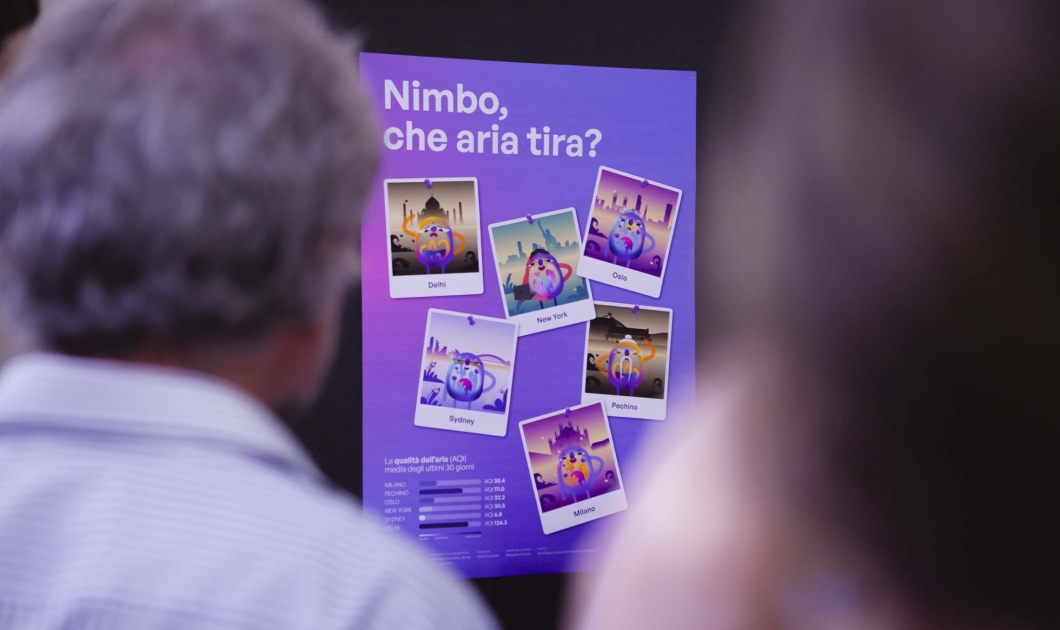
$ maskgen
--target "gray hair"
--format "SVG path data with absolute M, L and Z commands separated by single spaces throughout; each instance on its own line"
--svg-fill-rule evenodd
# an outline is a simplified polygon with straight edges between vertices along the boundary
M 71 0 L 46 12 L 27 40 L 10 75 L 0 85 L 0 306 L 39 346 L 80 354 L 115 354 L 147 341 L 168 347 L 208 341 L 249 339 L 279 327 L 313 320 L 326 300 L 349 281 L 361 209 L 376 168 L 375 129 L 370 107 L 356 76 L 354 43 L 331 33 L 310 4 L 289 0 Z

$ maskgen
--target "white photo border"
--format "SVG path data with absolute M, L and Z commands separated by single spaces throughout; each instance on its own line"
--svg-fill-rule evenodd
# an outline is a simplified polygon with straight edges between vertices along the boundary
M 420 427 L 500 437 L 504 437 L 507 433 L 513 392 L 515 363 L 519 336 L 518 332 L 519 324 L 503 319 L 473 314 L 430 308 L 428 312 L 416 385 L 416 404 L 414 424 Z M 490 321 L 514 327 L 511 355 L 511 363 L 512 381 L 509 385 L 507 403 L 503 414 L 481 411 L 463 410 L 420 403 L 421 376 L 419 371 L 423 369 L 427 347 L 431 334 L 431 325 L 435 314 L 448 315 L 484 321 Z
M 519 422 L 519 431 L 528 468 L 528 476 L 537 510 L 541 521 L 543 531 L 547 535 L 600 519 L 628 509 L 625 485 L 621 475 L 619 459 L 610 424 L 610 420 L 602 403 L 591 403 L 570 407 L 571 411 L 592 406 L 599 406 L 607 430 L 609 447 L 612 451 L 616 476 L 619 486 L 618 490 L 577 502 L 574 505 L 543 512 L 538 494 L 538 490 L 534 482 L 534 472 L 523 426 L 547 419 L 553 419 L 564 414 L 565 410 L 559 410 Z M 574 511 L 595 508 L 589 513 L 576 516 Z
M 574 221 L 575 233 L 579 240 L 579 261 L 573 266 L 572 273 L 585 281 L 588 298 L 575 303 L 550 307 L 512 316 L 509 312 L 500 270 L 500 259 L 497 253 L 493 229 L 499 227 L 527 221 L 527 217 L 489 224 L 488 228 L 501 299 L 506 319 L 520 322 L 519 335 L 524 336 L 586 322 L 596 317 L 591 285 L 590 281 L 576 273 L 582 251 L 582 245 L 576 208 L 571 207 L 562 209 L 531 215 L 535 221 L 546 217 L 569 213 Z
M 657 298 L 661 295 L 662 288 L 670 258 L 677 222 L 680 213 L 683 191 L 677 188 L 609 167 L 600 165 L 593 191 L 593 196 L 583 236 L 581 254 L 576 272 L 584 278 L 625 289 Z M 661 271 L 658 277 L 639 271 L 622 267 L 587 256 L 584 250 L 584 245 L 589 239 L 592 222 L 592 213 L 595 206 L 596 193 L 605 170 L 612 173 L 672 191 L 677 192 L 677 201 L 673 212 L 671 233 L 669 237 Z
M 608 417 L 621 417 L 645 420 L 662 421 L 666 419 L 667 409 L 667 403 L 670 391 L 670 369 L 673 344 L 673 309 L 666 307 L 652 307 L 600 301 L 595 303 L 594 310 L 596 306 L 606 306 L 626 308 L 631 309 L 635 306 L 640 310 L 664 311 L 668 313 L 668 341 L 664 382 L 664 395 L 661 400 L 607 395 L 585 392 L 586 386 L 584 377 L 582 385 L 582 404 L 589 404 L 599 402 L 603 404 Z M 586 323 L 585 349 L 583 353 L 584 358 L 588 356 L 588 352 L 591 321 Z M 630 400 L 636 401 L 637 406 L 632 410 L 617 407 L 617 404 L 628 404 Z
M 393 299 L 454 296 L 461 295 L 481 295 L 484 291 L 482 244 L 482 226 L 483 222 L 478 177 L 443 177 L 439 178 L 399 178 L 385 179 L 383 183 L 385 216 L 384 227 L 386 244 L 388 279 L 390 295 Z M 391 247 L 389 189 L 390 184 L 409 184 L 418 183 L 425 186 L 428 180 L 432 183 L 443 182 L 474 182 L 475 205 L 478 216 L 476 223 L 479 269 L 477 273 L 451 274 L 445 278 L 446 287 L 429 287 L 433 279 L 429 275 L 401 276 L 394 275 Z

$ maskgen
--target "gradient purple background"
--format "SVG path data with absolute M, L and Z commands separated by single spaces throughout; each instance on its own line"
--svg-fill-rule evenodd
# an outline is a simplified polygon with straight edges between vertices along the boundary
M 386 266 L 389 261 L 382 178 L 478 177 L 483 239 L 488 238 L 488 224 L 573 206 L 583 230 L 593 201 L 598 167 L 604 165 L 682 189 L 683 195 L 671 258 L 693 262 L 695 254 L 695 73 L 438 59 L 362 53 L 360 71 L 381 116 L 380 132 L 392 126 L 404 129 L 406 120 L 427 131 L 438 127 L 448 134 L 449 147 L 441 153 L 383 149 L 382 172 L 364 217 L 362 243 L 364 329 L 364 504 L 370 513 L 383 515 L 385 482 L 428 479 L 505 477 L 507 527 L 486 529 L 483 538 L 425 542 L 428 553 L 471 549 L 471 560 L 453 562 L 452 567 L 467 577 L 560 572 L 593 565 L 592 554 L 536 555 L 542 546 L 551 551 L 581 548 L 583 538 L 621 514 L 547 536 L 543 534 L 518 429 L 518 422 L 580 403 L 584 368 L 585 323 L 520 338 L 511 393 L 508 434 L 500 438 L 417 427 L 413 424 L 427 311 L 429 307 L 504 318 L 491 248 L 482 246 L 485 293 L 473 296 L 390 299 Z M 667 307 L 674 309 L 669 413 L 694 403 L 695 361 L 694 264 L 669 264 L 661 296 L 656 299 L 599 283 L 591 285 L 596 300 Z M 384 80 L 420 80 L 420 87 L 455 90 L 457 82 L 477 94 L 493 91 L 510 113 L 503 122 L 495 115 L 384 110 Z M 664 426 L 656 421 L 611 418 L 611 428 L 630 505 L 635 507 L 640 480 L 634 456 L 640 444 Z M 532 125 L 540 131 L 547 124 L 555 134 L 582 134 L 592 127 L 604 133 L 595 157 L 580 158 L 532 156 L 525 136 Z M 473 473 L 426 475 L 383 474 L 383 459 L 412 456 L 464 455 L 477 466 Z M 489 130 L 493 123 L 519 136 L 519 155 L 461 154 L 455 148 L 459 130 Z M 505 558 L 504 549 L 532 548 L 532 556 Z M 499 554 L 496 558 L 475 558 L 478 550 Z M 415 538 L 413 520 L 402 531 Z

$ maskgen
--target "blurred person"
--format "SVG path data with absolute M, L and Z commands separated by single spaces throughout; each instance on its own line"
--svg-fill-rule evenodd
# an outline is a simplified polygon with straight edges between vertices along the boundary
M 48 8 L 22 44 L 14 66 L 0 84 L 0 303 L 27 352 L 10 360 L 0 373 L 0 628 L 489 628 L 493 621 L 469 588 L 363 517 L 354 498 L 332 489 L 280 419 L 295 419 L 312 398 L 332 358 L 343 295 L 354 274 L 359 213 L 375 174 L 377 140 L 368 101 L 357 82 L 354 45 L 332 34 L 308 3 L 284 0 L 71 0 Z
M 705 177 L 708 184 L 701 223 L 707 254 L 701 273 L 701 352 L 699 404 L 649 455 L 654 475 L 635 495 L 600 573 L 582 580 L 572 597 L 574 625 L 586 628 L 1060 628 L 1060 454 L 1060 45 L 1057 3 L 975 0 L 828 3 L 821 0 L 766 1 L 743 22 L 755 38 L 738 40 L 723 72 Z

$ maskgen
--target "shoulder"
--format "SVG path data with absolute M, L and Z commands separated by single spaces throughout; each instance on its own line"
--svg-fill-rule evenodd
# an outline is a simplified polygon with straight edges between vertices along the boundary
M 342 492 L 325 488 L 316 488 L 306 500 L 317 519 L 298 544 L 305 553 L 298 563 L 307 581 L 318 580 L 320 604 L 323 609 L 336 612 L 359 627 L 398 628 L 493 628 L 494 623 L 484 603 L 468 584 L 432 561 L 409 541 L 387 532 L 363 513 L 354 498 Z
M 70 588 L 101 599 L 114 599 L 152 610 L 192 610 L 200 616 L 252 620 L 255 627 L 314 628 L 493 628 L 490 614 L 468 585 L 434 564 L 412 544 L 386 531 L 365 515 L 356 499 L 311 476 L 205 448 L 181 448 L 162 453 L 155 449 L 130 449 L 117 456 L 78 446 L 58 452 L 49 444 L 52 458 L 65 453 L 65 465 L 44 467 L 14 453 L 14 462 L 0 461 L 0 471 L 20 469 L 39 498 L 50 506 L 47 520 L 28 523 L 0 507 L 0 526 L 32 533 L 33 544 L 21 553 L 21 566 L 34 567 L 34 574 L 75 574 L 87 558 L 100 558 L 90 580 L 77 580 Z M 106 510 L 93 509 L 90 527 L 78 513 L 79 506 L 107 506 Z M 82 526 L 72 529 L 66 525 L 76 516 Z M 64 554 L 44 553 L 51 548 L 64 548 Z
M 289 601 L 296 625 L 305 627 L 412 628 L 494 628 L 488 610 L 471 587 L 435 563 L 408 541 L 382 529 L 372 518 L 364 515 L 357 499 L 318 480 L 280 475 L 257 491 L 250 493 L 242 507 L 245 524 L 256 533 L 242 544 L 256 548 L 260 565 L 252 578 L 264 587 L 249 596 L 258 601 L 246 603 L 251 606 L 270 605 L 271 592 Z

